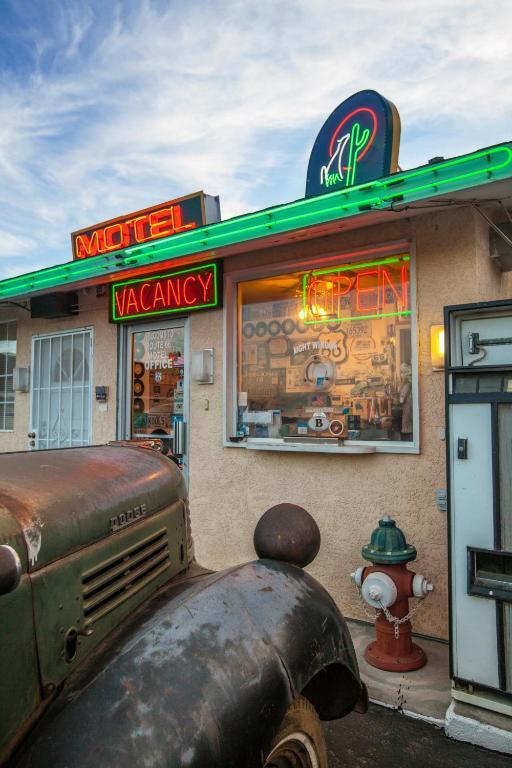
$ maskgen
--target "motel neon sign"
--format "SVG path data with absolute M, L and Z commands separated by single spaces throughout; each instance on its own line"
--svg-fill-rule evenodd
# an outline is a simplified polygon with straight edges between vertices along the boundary
M 218 308 L 221 304 L 221 271 L 218 263 L 214 262 L 209 264 L 204 264 L 169 273 L 116 283 L 111 286 L 110 320 L 115 322 L 180 313 L 185 314 L 193 311 Z
M 201 192 L 190 196 L 170 201 L 94 225 L 71 234 L 73 259 L 83 259 L 109 253 L 197 228 L 209 223 L 205 214 L 205 195 Z

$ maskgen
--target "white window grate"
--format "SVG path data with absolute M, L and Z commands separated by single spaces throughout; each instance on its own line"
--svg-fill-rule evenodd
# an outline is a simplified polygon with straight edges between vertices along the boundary
M 34 338 L 33 344 L 32 429 L 36 435 L 36 448 L 41 449 L 83 446 L 91 443 L 91 431 L 92 333 L 89 329 Z

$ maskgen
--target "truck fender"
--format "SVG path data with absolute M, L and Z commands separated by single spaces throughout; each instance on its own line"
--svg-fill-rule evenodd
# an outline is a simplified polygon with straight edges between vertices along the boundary
M 26 768 L 119 768 L 121 764 L 194 768 L 255 768 L 261 765 L 289 705 L 297 693 L 303 692 L 325 717 L 339 717 L 354 707 L 361 691 L 355 655 L 346 624 L 329 594 L 307 573 L 295 566 L 282 562 L 259 560 L 184 584 L 164 588 L 107 639 L 89 660 L 69 678 L 59 696 L 31 735 L 14 764 Z

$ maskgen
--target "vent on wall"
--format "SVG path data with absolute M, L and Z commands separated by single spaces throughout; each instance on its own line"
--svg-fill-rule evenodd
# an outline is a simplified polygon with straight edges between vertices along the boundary
M 126 601 L 169 567 L 170 562 L 167 529 L 163 528 L 150 536 L 82 574 L 84 619 L 85 625 L 89 626 Z

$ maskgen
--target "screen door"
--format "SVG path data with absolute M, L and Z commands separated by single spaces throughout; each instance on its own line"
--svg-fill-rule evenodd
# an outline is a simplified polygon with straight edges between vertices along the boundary
M 31 420 L 31 431 L 34 435 L 34 449 L 60 448 L 82 446 L 91 444 L 91 426 L 92 404 L 91 388 L 92 378 L 92 331 L 88 329 L 59 334 L 46 335 L 33 338 L 32 361 Z

